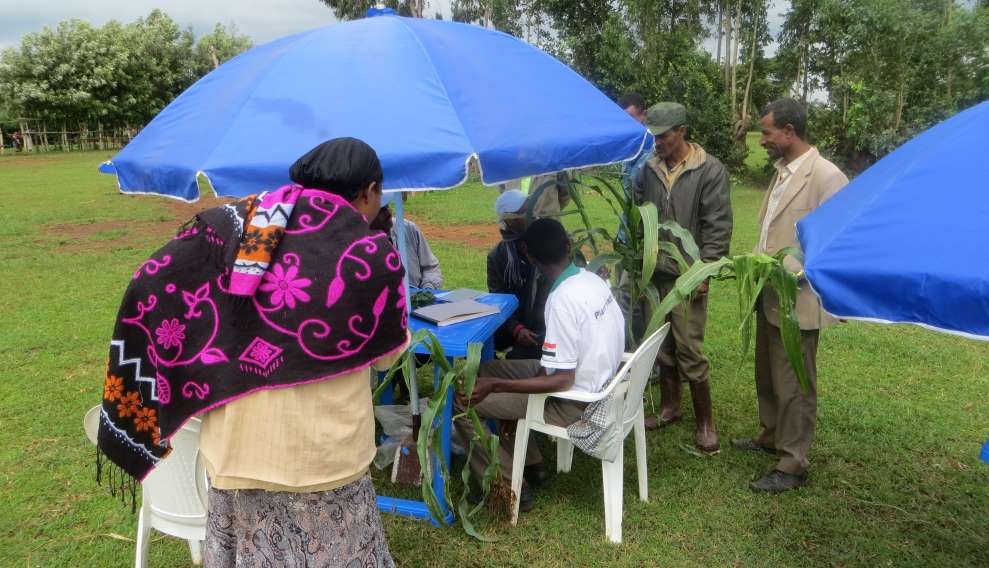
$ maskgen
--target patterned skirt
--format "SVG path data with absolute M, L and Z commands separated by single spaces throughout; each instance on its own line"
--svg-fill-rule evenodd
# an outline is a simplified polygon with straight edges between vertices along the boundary
M 395 564 L 390 554 L 376 504 L 374 488 L 369 474 L 336 490 L 310 493 L 276 492 L 257 490 L 221 490 L 211 488 L 209 492 L 209 511 L 205 545 L 204 564 L 205 568 L 300 568 L 304 567 L 393 568 Z

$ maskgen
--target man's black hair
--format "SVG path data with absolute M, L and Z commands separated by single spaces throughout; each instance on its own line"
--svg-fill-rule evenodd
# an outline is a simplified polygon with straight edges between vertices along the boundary
M 637 93 L 628 93 L 618 99 L 617 103 L 622 109 L 626 109 L 632 105 L 641 111 L 646 111 L 646 106 L 643 97 Z
M 569 257 L 570 251 L 569 247 L 570 241 L 566 231 L 560 222 L 554 219 L 545 218 L 534 221 L 529 226 L 521 237 L 527 248 L 529 255 L 538 262 L 544 265 L 549 265 L 558 263 Z
M 774 126 L 780 129 L 784 128 L 787 124 L 792 124 L 795 133 L 803 140 L 806 140 L 807 134 L 807 113 L 806 108 L 802 104 L 795 100 L 790 98 L 782 98 L 767 104 L 762 114 L 764 117 L 772 112 Z

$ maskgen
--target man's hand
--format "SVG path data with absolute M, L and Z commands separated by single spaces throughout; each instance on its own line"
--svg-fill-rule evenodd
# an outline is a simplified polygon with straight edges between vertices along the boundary
M 458 402 L 463 408 L 475 406 L 484 400 L 489 395 L 493 393 L 497 379 L 489 377 L 478 377 L 475 383 L 472 395 L 469 400 L 461 394 L 457 394 Z
M 540 346 L 539 338 L 533 331 L 523 327 L 518 330 L 515 336 L 516 341 L 520 346 L 527 347 L 536 347 Z
M 704 296 L 708 293 L 709 289 L 709 282 L 706 280 L 700 284 L 697 288 L 695 292 L 698 297 Z

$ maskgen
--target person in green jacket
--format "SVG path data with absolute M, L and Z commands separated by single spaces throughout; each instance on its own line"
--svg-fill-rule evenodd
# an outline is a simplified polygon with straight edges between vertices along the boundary
M 657 206 L 660 222 L 675 222 L 690 232 L 699 248 L 701 261 L 712 261 L 728 254 L 733 224 L 728 173 L 720 161 L 697 144 L 689 142 L 686 109 L 678 103 L 662 102 L 647 109 L 645 125 L 655 137 L 654 155 L 638 173 L 635 180 L 635 198 L 638 203 L 651 202 Z M 704 452 L 717 453 L 720 448 L 713 418 L 709 381 L 710 365 L 703 349 L 707 309 L 708 283 L 703 283 L 691 299 L 677 306 L 670 315 L 671 331 L 657 359 L 661 394 L 661 406 L 658 416 L 647 419 L 647 426 L 656 428 L 681 420 L 681 382 L 687 382 L 690 387 L 696 422 L 695 445 Z M 681 271 L 668 255 L 661 255 L 652 280 L 662 297 L 669 293 Z M 659 238 L 677 244 L 689 264 L 697 260 L 688 256 L 676 238 L 667 231 L 660 231 Z

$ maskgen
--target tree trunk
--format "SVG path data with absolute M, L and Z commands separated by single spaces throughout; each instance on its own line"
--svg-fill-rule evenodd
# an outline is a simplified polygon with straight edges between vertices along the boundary
M 210 52 L 210 56 L 215 70 L 217 68 L 221 65 L 220 64 L 216 51 L 215 46 L 216 45 L 210 44 L 209 48 Z
M 808 97 L 809 87 L 809 62 L 806 60 L 810 57 L 808 56 L 809 48 L 805 44 L 804 49 L 804 53 L 803 57 L 804 61 L 802 84 L 801 102 L 806 106 Z
M 733 32 L 734 40 L 732 48 L 730 83 L 731 109 L 732 118 L 738 117 L 737 106 L 737 68 L 739 44 L 739 40 L 741 29 L 741 16 L 742 0 L 738 0 L 734 22 Z
M 800 98 L 802 86 L 804 83 L 804 77 L 807 73 L 807 46 L 806 31 L 802 31 L 799 43 L 798 52 L 797 70 L 795 78 L 790 88 L 790 96 L 794 98 Z
M 0 155 L 3 155 L 4 151 L 4 139 L 2 126 L 0 126 Z
M 753 23 L 752 38 L 750 51 L 748 75 L 746 82 L 742 105 L 740 111 L 741 117 L 738 125 L 736 128 L 735 138 L 739 140 L 743 138 L 748 127 L 748 120 L 749 100 L 754 69 L 754 65 L 759 25 L 758 15 L 755 15 Z
M 65 152 L 71 151 L 68 144 L 68 138 L 65 123 L 63 123 L 62 128 L 61 137 L 62 151 Z
M 901 73 L 897 94 L 894 127 L 894 131 L 899 131 L 902 118 L 902 113 L 905 103 L 905 79 Z
M 730 87 L 730 83 L 731 52 L 733 19 L 730 8 L 726 3 L 726 12 L 724 20 L 725 50 L 724 80 L 726 90 Z
M 847 124 L 849 101 L 848 90 L 847 85 L 843 87 L 842 102 L 842 131 L 843 137 L 847 132 Z
M 956 54 L 952 48 L 950 55 L 948 53 L 946 84 L 946 92 L 949 103 L 953 103 L 953 95 L 954 69 L 956 61 Z M 951 26 L 953 14 L 955 6 L 955 0 L 946 0 L 944 26 L 946 28 Z
M 724 36 L 723 31 L 723 5 L 719 2 L 717 10 L 717 39 L 716 58 L 716 62 L 719 66 L 721 63 L 722 41 Z
M 98 132 L 98 146 L 100 150 L 104 150 L 105 146 L 104 135 L 102 125 L 101 123 L 98 123 L 97 134 Z
M 51 151 L 49 142 L 47 134 L 48 130 L 47 123 L 42 123 L 42 127 L 41 140 L 44 150 L 46 153 Z

